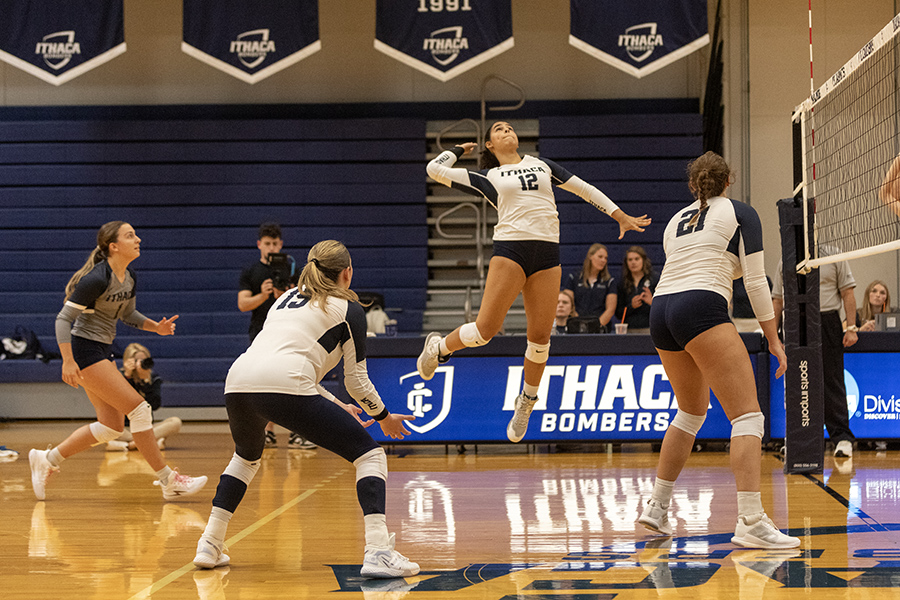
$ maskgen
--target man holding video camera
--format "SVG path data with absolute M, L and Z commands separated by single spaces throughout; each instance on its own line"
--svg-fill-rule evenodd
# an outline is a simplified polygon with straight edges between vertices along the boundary
M 260 259 L 242 271 L 240 278 L 238 297 L 238 307 L 241 312 L 252 311 L 249 329 L 249 337 L 251 343 L 262 329 L 268 312 L 276 299 L 289 289 L 295 286 L 299 275 L 294 259 L 289 255 L 281 253 L 283 242 L 281 228 L 278 223 L 266 222 L 259 225 L 257 246 L 260 252 Z M 291 432 L 288 448 L 314 449 L 318 446 Z M 266 429 L 266 446 L 275 446 L 277 442 L 273 424 L 269 423 Z

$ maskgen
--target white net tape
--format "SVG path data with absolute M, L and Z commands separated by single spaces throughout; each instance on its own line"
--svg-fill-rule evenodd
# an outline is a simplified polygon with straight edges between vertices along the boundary
M 898 15 L 806 101 L 795 110 L 794 118 L 803 124 L 803 195 L 815 199 L 815 247 L 808 249 L 807 260 L 800 266 L 813 267 L 830 262 L 865 256 L 900 248 L 900 160 L 895 164 L 900 148 L 900 71 L 900 15 Z

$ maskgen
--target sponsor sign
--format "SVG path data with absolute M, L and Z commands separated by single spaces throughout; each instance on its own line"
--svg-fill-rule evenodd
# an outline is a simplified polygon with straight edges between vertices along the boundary
M 376 0 L 376 38 L 374 44 L 376 49 L 441 81 L 447 81 L 513 47 L 511 8 L 511 0 Z
M 85 0 L 75 3 L 62 0 L 8 0 L 2 4 L 5 18 L 0 19 L 0 59 L 53 85 L 61 85 L 125 52 L 122 0 Z
M 707 0 L 649 0 L 642 2 L 622 2 L 615 0 L 571 0 L 570 44 L 606 63 L 639 78 L 654 72 L 682 58 L 709 43 L 707 7 Z
M 532 414 L 524 442 L 628 440 L 661 440 L 677 409 L 677 401 L 658 357 L 654 355 L 551 357 L 546 366 L 539 391 L 539 400 Z M 415 358 L 367 358 L 369 376 L 392 412 L 412 414 L 417 418 L 408 425 L 413 432 L 407 442 L 506 442 L 506 426 L 514 413 L 514 401 L 522 387 L 523 369 L 521 356 L 504 357 L 456 357 L 438 368 L 433 379 L 424 382 L 416 373 Z M 698 439 L 729 439 L 731 426 L 718 403 L 713 401 Z M 369 430 L 377 440 L 388 441 L 375 426 Z
M 182 51 L 247 83 L 253 84 L 296 63 L 321 49 L 319 37 L 317 0 L 258 0 L 251 2 L 236 0 L 184 0 L 184 14 Z
M 850 419 L 850 427 L 857 439 L 894 439 L 900 437 L 900 372 L 896 367 L 900 358 L 900 353 L 862 352 L 849 352 L 844 355 L 845 368 L 844 375 L 847 394 L 847 408 Z M 783 380 L 774 380 L 774 371 L 777 365 L 772 358 L 771 374 L 771 420 L 770 436 L 776 438 L 785 438 L 785 392 Z

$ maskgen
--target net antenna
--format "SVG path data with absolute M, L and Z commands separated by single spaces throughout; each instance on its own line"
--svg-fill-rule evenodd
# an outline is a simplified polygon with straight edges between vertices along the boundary
M 794 168 L 801 175 L 793 196 L 802 196 L 804 212 L 809 204 L 815 207 L 812 236 L 804 235 L 803 257 L 798 256 L 797 272 L 805 272 L 822 265 L 900 249 L 900 161 L 897 156 L 900 137 L 900 92 L 897 88 L 900 62 L 900 15 L 896 16 L 817 90 L 812 84 L 812 14 L 810 1 L 809 18 L 811 95 L 793 111 L 792 121 L 799 130 L 799 147 L 796 158 L 802 162 Z

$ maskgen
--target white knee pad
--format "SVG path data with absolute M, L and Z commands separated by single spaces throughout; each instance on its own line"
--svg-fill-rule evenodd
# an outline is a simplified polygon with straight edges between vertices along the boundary
M 117 431 L 99 422 L 92 422 L 89 427 L 92 435 L 97 440 L 94 446 L 108 442 L 116 439 L 123 434 L 123 431 Z
M 249 461 L 240 457 L 236 452 L 223 473 L 224 474 L 231 476 L 241 481 L 249 486 L 250 483 L 260 467 L 261 461 Z
M 488 343 L 489 340 L 485 340 L 474 322 L 470 323 L 467 323 L 461 326 L 459 331 L 460 339 L 466 347 L 475 347 L 482 346 Z
M 679 429 L 695 437 L 698 433 L 706 419 L 706 415 L 694 415 L 686 412 L 679 408 L 670 424 L 670 425 Z
M 529 340 L 526 347 L 525 358 L 534 363 L 546 363 L 548 359 L 550 343 L 544 344 L 537 344 Z
M 356 468 L 356 480 L 357 482 L 366 477 L 377 477 L 386 481 L 388 474 L 387 464 L 385 452 L 382 448 L 377 448 L 368 452 L 357 459 L 353 463 Z
M 130 422 L 130 428 L 132 433 L 138 433 L 152 429 L 152 410 L 150 406 L 146 401 L 143 401 L 127 415 Z
M 760 412 L 752 412 L 740 416 L 731 421 L 732 429 L 731 438 L 742 436 L 754 436 L 762 439 L 764 432 L 764 415 Z

